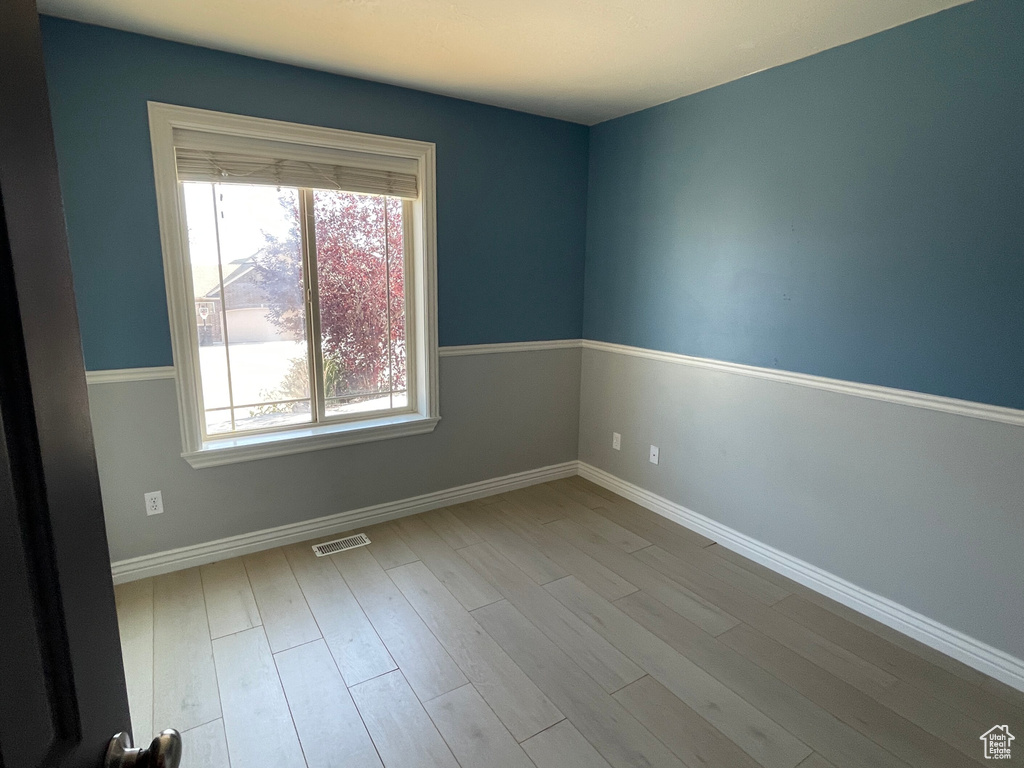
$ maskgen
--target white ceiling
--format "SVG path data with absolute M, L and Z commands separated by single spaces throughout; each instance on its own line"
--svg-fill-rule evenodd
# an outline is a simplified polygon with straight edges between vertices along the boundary
M 818 52 L 965 2 L 961 0 L 38 0 L 41 12 L 159 37 L 434 92 L 588 124 L 592 124 L 683 96 Z

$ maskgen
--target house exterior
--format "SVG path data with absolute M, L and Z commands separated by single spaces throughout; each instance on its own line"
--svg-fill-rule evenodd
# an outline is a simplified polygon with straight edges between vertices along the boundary
M 231 263 L 224 272 L 222 296 L 220 274 L 217 265 L 193 265 L 196 317 L 200 346 L 224 343 L 222 312 L 225 305 L 230 344 L 253 343 L 296 339 L 295 335 L 277 327 L 268 315 L 269 307 L 268 297 L 261 284 L 261 276 L 256 266 L 257 254 Z

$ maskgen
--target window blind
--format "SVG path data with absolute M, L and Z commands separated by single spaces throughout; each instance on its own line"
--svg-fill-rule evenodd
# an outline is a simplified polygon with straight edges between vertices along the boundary
M 376 164 L 363 153 L 314 152 L 307 158 L 296 156 L 301 150 L 289 153 L 272 151 L 276 142 L 250 141 L 251 146 L 239 151 L 200 145 L 212 142 L 189 141 L 183 146 L 174 146 L 178 180 L 188 181 L 306 187 L 415 199 L 418 195 L 418 177 L 408 160 L 383 157 Z

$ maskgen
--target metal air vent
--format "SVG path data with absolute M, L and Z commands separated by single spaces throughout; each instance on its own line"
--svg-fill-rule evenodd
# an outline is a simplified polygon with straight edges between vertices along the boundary
M 372 542 L 365 533 L 360 533 L 355 535 L 342 539 L 321 543 L 313 546 L 312 548 L 317 557 L 321 557 L 356 548 L 368 545 Z

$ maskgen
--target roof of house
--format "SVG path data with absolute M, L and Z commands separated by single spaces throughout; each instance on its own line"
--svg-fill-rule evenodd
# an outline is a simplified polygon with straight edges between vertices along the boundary
M 199 264 L 193 263 L 192 270 L 194 293 L 197 299 L 220 299 L 220 267 L 216 264 Z M 254 269 L 256 254 L 252 256 L 230 262 L 225 268 L 223 279 L 225 287 Z

